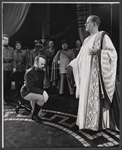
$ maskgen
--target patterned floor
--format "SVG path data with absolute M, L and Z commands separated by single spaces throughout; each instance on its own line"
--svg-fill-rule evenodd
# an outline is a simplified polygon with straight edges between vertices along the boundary
M 120 136 L 118 131 L 106 130 L 104 130 L 100 132 L 82 130 L 78 130 L 78 128 L 76 125 L 76 115 L 73 115 L 68 113 L 58 112 L 60 111 L 46 110 L 47 109 L 43 110 L 42 121 L 43 119 L 42 124 L 53 127 L 59 130 L 61 130 L 65 132 L 73 137 L 80 142 L 80 147 L 119 147 L 119 142 Z M 20 109 L 19 114 L 16 114 L 15 109 L 13 108 L 5 108 L 4 111 L 4 119 L 5 123 L 9 122 L 10 121 L 15 121 L 20 122 L 18 121 L 30 122 L 35 122 L 30 119 L 30 114 L 25 111 L 26 110 Z

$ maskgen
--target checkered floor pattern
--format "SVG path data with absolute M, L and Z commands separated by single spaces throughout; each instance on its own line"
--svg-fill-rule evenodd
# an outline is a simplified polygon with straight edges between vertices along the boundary
M 114 131 L 107 129 L 99 132 L 97 131 L 79 130 L 77 126 L 76 125 L 76 116 L 71 114 L 61 112 L 50 110 L 43 110 L 42 121 L 43 124 L 57 128 L 60 130 L 62 130 L 67 133 L 74 137 L 76 139 L 81 143 L 81 147 L 119 147 L 119 144 L 120 136 L 118 131 Z M 15 109 L 5 109 L 4 112 L 4 121 L 33 121 L 31 118 L 30 114 L 29 114 L 22 109 L 20 109 L 19 114 L 16 114 Z

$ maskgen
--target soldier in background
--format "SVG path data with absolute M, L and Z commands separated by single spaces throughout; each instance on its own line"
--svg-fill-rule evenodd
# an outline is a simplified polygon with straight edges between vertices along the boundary
M 54 46 L 54 42 L 53 41 L 49 41 L 49 45 L 48 43 L 49 47 L 47 50 L 46 48 L 45 55 L 47 62 L 47 72 L 50 84 L 51 87 L 51 76 L 52 62 L 54 57 L 56 53 Z
M 34 61 L 35 57 L 40 55 L 45 56 L 45 51 L 44 42 L 46 41 L 40 40 L 35 40 L 35 47 L 30 53 L 30 66 L 31 68 L 34 64 Z M 46 89 L 50 88 L 49 87 L 49 81 L 47 75 L 47 67 L 45 67 L 44 80 L 43 88 Z
M 76 46 L 73 50 L 75 55 L 75 59 L 76 58 L 79 52 L 81 47 L 81 43 L 80 40 L 77 40 L 76 42 Z
M 25 50 L 22 50 L 22 45 L 20 41 L 16 41 L 15 45 L 14 56 L 14 68 L 13 70 L 15 74 L 15 83 L 16 93 L 14 97 L 16 97 L 20 96 L 20 90 L 22 86 L 24 83 L 24 75 L 26 70 L 28 69 L 28 65 L 27 54 Z
M 67 66 L 70 62 L 71 61 L 75 58 L 74 52 L 70 49 L 68 48 L 68 44 L 66 40 L 64 40 L 60 43 L 62 43 L 62 49 L 58 51 L 53 60 L 52 67 L 51 77 L 52 85 L 58 87 L 58 80 L 59 82 L 59 95 L 57 96 L 63 96 L 64 94 L 64 89 L 66 84 L 65 84 L 67 80 L 70 95 L 74 95 L 74 85 L 72 84 L 73 82 L 73 78 L 72 74 L 70 70 L 66 68 Z
M 28 58 L 25 58 L 29 61 L 27 61 L 28 65 L 27 63 L 28 68 L 27 69 L 31 68 L 30 67 L 30 55 L 31 49 L 27 47 L 22 48 L 26 51 L 26 57 Z
M 30 53 L 30 66 L 31 68 L 34 64 L 34 60 L 36 56 L 40 55 L 44 55 L 45 53 L 45 52 L 40 41 L 41 40 L 37 40 L 33 41 L 35 42 L 35 47 L 34 48 Z
M 9 100 L 10 102 L 10 98 L 9 95 L 10 97 L 11 86 L 12 76 L 13 68 L 14 54 L 14 50 L 13 48 L 9 46 L 9 41 L 10 37 L 8 35 L 4 34 L 2 38 L 2 40 L 3 48 L 2 46 L 3 52 L 3 75 L 4 81 L 3 79 L 4 93 L 4 104 L 8 104 Z

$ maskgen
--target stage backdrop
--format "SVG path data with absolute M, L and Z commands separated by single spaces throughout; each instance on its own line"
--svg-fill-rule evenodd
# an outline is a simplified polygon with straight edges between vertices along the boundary
M 25 20 L 20 29 L 11 37 L 10 41 L 10 45 L 14 47 L 15 41 L 19 41 L 18 40 L 22 42 L 22 46 L 25 47 L 27 47 L 31 49 L 34 47 L 34 40 L 39 39 L 42 37 L 42 5 L 38 4 L 31 4 L 31 5 Z
M 24 21 L 19 30 L 12 36 L 10 41 L 10 45 L 14 47 L 14 45 L 15 41 L 19 40 L 23 43 L 23 47 L 28 47 L 33 50 L 34 44 L 34 40 L 42 38 L 42 36 L 46 36 L 47 40 L 51 39 L 55 41 L 55 45 L 59 50 L 61 47 L 61 40 L 66 39 L 67 39 L 70 48 L 74 47 L 75 45 L 75 41 L 82 38 L 79 35 L 80 28 L 81 28 L 84 38 L 85 38 L 87 34 L 85 33 L 84 24 L 86 19 L 90 14 L 94 14 L 99 16 L 101 20 L 100 30 L 104 30 L 109 33 L 110 36 L 114 44 L 118 54 L 119 52 L 119 4 L 76 4 L 42 4 L 31 4 L 30 8 Z

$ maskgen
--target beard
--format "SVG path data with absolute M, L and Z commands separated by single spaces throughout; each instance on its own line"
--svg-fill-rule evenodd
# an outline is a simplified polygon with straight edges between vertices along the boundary
M 35 67 L 37 71 L 43 71 L 45 69 L 43 68 L 39 68 L 37 64 Z
M 38 71 L 43 71 L 43 68 L 38 68 Z
M 44 69 L 42 68 L 38 68 L 40 67 L 36 66 L 36 70 L 38 71 L 42 71 Z

